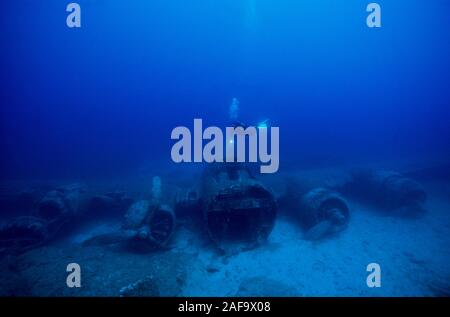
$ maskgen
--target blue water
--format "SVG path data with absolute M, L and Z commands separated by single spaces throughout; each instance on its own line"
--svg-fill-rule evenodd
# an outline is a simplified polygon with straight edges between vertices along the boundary
M 82 28 L 66 27 L 66 2 L 54 0 L 42 1 L 15 0 L 1 2 L 0 7 L 0 175 L 1 181 L 20 180 L 107 180 L 136 175 L 149 166 L 175 168 L 170 156 L 172 129 L 181 125 L 192 127 L 194 118 L 202 118 L 205 125 L 227 126 L 229 105 L 234 97 L 240 101 L 239 120 L 254 125 L 265 119 L 280 129 L 280 173 L 289 174 L 303 169 L 373 165 L 384 168 L 382 161 L 404 167 L 412 165 L 417 169 L 448 165 L 450 157 L 450 36 L 449 1 L 377 0 L 382 9 L 382 28 L 367 28 L 366 23 L 368 0 L 244 0 L 240 1 L 182 0 L 78 0 L 82 10 Z M 321 293 L 321 283 L 311 295 L 323 294 L 340 295 L 339 290 Z M 439 192 L 448 193 L 448 185 L 432 184 Z M 193 167 L 188 164 L 175 167 L 191 171 Z M 435 205 L 439 212 L 448 207 L 443 203 Z M 409 295 L 388 290 L 384 295 Z M 440 233 L 447 236 L 449 227 L 442 226 Z M 203 295 L 228 295 L 212 291 Z M 447 240 L 437 245 L 449 247 Z
M 131 170 L 155 158 L 169 160 L 171 142 L 170 131 L 177 125 L 192 125 L 193 118 L 202 118 L 211 125 L 226 122 L 228 107 L 233 97 L 240 99 L 242 120 L 252 122 L 268 118 L 281 129 L 281 162 L 308 162 L 357 160 L 417 156 L 449 158 L 449 100 L 448 81 L 450 72 L 449 7 L 447 1 L 382 1 L 382 29 L 369 29 L 366 25 L 366 3 L 359 1 L 211 1 L 134 1 L 79 1 L 82 9 L 82 28 L 70 30 L 66 25 L 65 3 L 58 1 L 12 1 L 2 4 L 1 29 L 1 119 L 2 177 L 19 178 L 111 176 Z

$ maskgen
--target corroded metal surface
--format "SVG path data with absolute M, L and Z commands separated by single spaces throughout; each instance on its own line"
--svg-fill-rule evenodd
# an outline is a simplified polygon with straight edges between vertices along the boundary
M 203 177 L 202 192 L 203 214 L 208 234 L 213 241 L 218 244 L 222 244 L 229 241 L 253 243 L 259 243 L 267 239 L 273 228 L 276 217 L 277 209 L 276 203 L 272 193 L 261 183 L 251 176 L 245 166 L 236 164 L 222 164 L 220 165 L 213 165 L 205 171 Z

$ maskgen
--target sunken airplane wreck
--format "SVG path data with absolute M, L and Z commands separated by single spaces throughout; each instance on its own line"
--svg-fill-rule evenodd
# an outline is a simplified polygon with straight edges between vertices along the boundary
M 177 227 L 177 218 L 187 218 L 199 224 L 212 244 L 219 250 L 228 254 L 256 247 L 264 243 L 273 231 L 279 210 L 288 211 L 297 219 L 306 240 L 318 240 L 340 232 L 349 226 L 350 208 L 344 196 L 349 196 L 382 206 L 390 214 L 403 216 L 423 213 L 427 193 L 419 183 L 396 172 L 373 170 L 351 171 L 339 185 L 329 186 L 320 183 L 313 186 L 306 180 L 298 179 L 295 183 L 287 184 L 287 191 L 278 197 L 264 184 L 252 174 L 249 163 L 245 163 L 245 138 L 249 137 L 249 161 L 255 163 L 259 152 L 260 161 L 269 164 L 260 167 L 260 173 L 272 173 L 279 168 L 278 129 L 271 129 L 271 150 L 269 156 L 267 140 L 268 134 L 267 120 L 252 129 L 237 121 L 239 106 L 237 99 L 233 99 L 229 114 L 235 128 L 227 129 L 225 151 L 217 144 L 215 157 L 206 155 L 207 164 L 199 182 L 181 198 L 162 194 L 162 181 L 158 176 L 154 177 L 151 191 L 145 199 L 134 199 L 122 192 L 94 193 L 81 183 L 60 187 L 44 192 L 34 191 L 23 193 L 0 195 L 0 203 L 10 209 L 33 209 L 30 213 L 9 220 L 0 227 L 0 255 L 16 255 L 49 243 L 67 233 L 67 227 L 72 229 L 87 219 L 92 212 L 121 213 L 123 217 L 121 228 L 115 231 L 94 236 L 85 240 L 83 245 L 124 245 L 129 251 L 138 250 L 150 251 L 169 247 Z M 201 161 L 202 155 L 210 153 L 215 142 L 207 143 L 203 152 L 201 138 L 211 139 L 214 134 L 219 142 L 223 136 L 219 128 L 209 127 L 202 133 L 201 120 L 194 120 L 194 161 Z M 172 149 L 172 158 L 176 162 L 189 161 L 191 152 L 190 143 L 190 130 L 184 127 L 179 127 L 172 131 L 172 139 L 180 139 Z M 235 160 L 235 146 L 237 150 L 237 160 Z M 25 205 L 23 197 L 27 197 Z
M 9 220 L 0 227 L 0 255 L 16 255 L 47 244 L 67 233 L 68 228 L 72 229 L 88 219 L 92 212 L 106 211 L 123 215 L 122 225 L 119 230 L 93 236 L 83 242 L 83 246 L 100 245 L 121 245 L 130 251 L 150 251 L 169 247 L 177 229 L 177 218 L 187 218 L 199 224 L 196 229 L 204 231 L 208 240 L 222 253 L 230 254 L 257 247 L 266 241 L 274 228 L 279 211 L 290 211 L 300 225 L 305 240 L 318 240 L 336 234 L 348 228 L 351 212 L 345 196 L 354 197 L 375 204 L 381 204 L 390 214 L 403 216 L 423 213 L 427 193 L 419 183 L 398 173 L 375 170 L 365 170 L 349 173 L 339 185 L 329 186 L 320 183 L 313 186 L 306 180 L 298 179 L 296 184 L 287 184 L 287 191 L 277 198 L 273 191 L 253 174 L 249 164 L 239 152 L 239 144 L 245 144 L 245 132 L 250 130 L 236 120 L 234 126 L 244 134 L 228 135 L 227 148 L 220 155 L 232 156 L 233 160 L 227 158 L 224 162 L 207 163 L 199 182 L 181 198 L 176 195 L 162 195 L 162 180 L 154 176 L 151 192 L 143 199 L 135 199 L 122 192 L 99 194 L 88 190 L 86 186 L 79 184 L 60 187 L 44 192 L 31 192 L 5 195 L 0 198 L 0 202 L 9 208 L 24 208 L 22 197 L 27 197 L 26 205 L 32 209 L 31 213 Z M 261 166 L 261 171 L 278 167 L 278 131 L 272 134 L 276 151 L 266 160 L 261 160 L 271 165 Z M 236 119 L 238 107 L 235 100 L 230 110 L 230 119 Z M 268 135 L 266 122 L 258 127 L 259 137 Z M 249 154 L 254 163 L 256 152 L 254 143 Z M 235 136 L 238 144 L 237 163 L 234 159 Z M 201 136 L 201 126 L 196 126 L 194 134 Z M 262 152 L 267 151 L 267 143 L 265 147 Z
M 0 227 L 0 253 L 5 254 L 16 255 L 49 243 L 64 234 L 66 228 L 80 225 L 91 211 L 100 208 L 126 210 L 120 230 L 92 237 L 83 242 L 83 246 L 121 244 L 132 250 L 152 250 L 166 247 L 170 241 L 176 228 L 176 215 L 171 206 L 162 202 L 160 178 L 155 177 L 150 198 L 135 201 L 122 194 L 93 195 L 82 185 L 78 184 L 57 188 L 46 193 L 37 201 L 36 208 L 31 215 L 15 218 Z M 174 202 L 177 213 L 184 212 L 195 218 L 198 214 L 212 243 L 222 248 L 241 245 L 245 248 L 257 246 L 268 238 L 275 224 L 277 209 L 276 199 L 270 190 L 253 177 L 245 164 L 228 164 L 212 164 L 205 169 L 202 178 L 200 196 L 190 194 L 187 199 Z
M 58 187 L 45 193 L 36 195 L 34 203 L 34 207 L 29 214 L 14 218 L 0 227 L 0 255 L 16 255 L 49 243 L 67 233 L 67 229 L 73 227 L 89 218 L 89 211 L 96 210 L 100 215 L 102 212 L 113 214 L 122 210 L 131 204 L 131 199 L 122 192 L 110 192 L 103 194 L 94 193 L 88 190 L 87 187 L 81 184 L 72 184 L 66 186 Z
M 288 209 L 299 223 L 299 237 L 308 240 L 320 240 L 342 233 L 350 224 L 350 207 L 343 195 L 383 202 L 388 209 L 402 210 L 401 215 L 419 210 L 424 211 L 425 193 L 417 182 L 396 173 L 386 173 L 379 171 L 361 174 L 351 174 L 346 183 L 335 187 L 305 185 L 306 181 L 298 180 L 306 186 L 289 186 L 290 195 L 277 197 L 268 186 L 254 176 L 246 163 L 214 163 L 206 166 L 200 178 L 198 188 L 189 190 L 182 199 L 168 199 L 162 192 L 162 180 L 154 176 L 152 190 L 146 199 L 133 199 L 124 193 L 93 194 L 82 185 L 78 184 L 56 188 L 45 193 L 36 202 L 32 215 L 15 218 L 0 228 L 0 257 L 5 256 L 6 261 L 14 263 L 17 255 L 48 244 L 67 233 L 66 229 L 81 225 L 92 211 L 103 210 L 115 210 L 123 214 L 121 229 L 87 238 L 81 245 L 81 249 L 93 246 L 103 248 L 118 247 L 121 252 L 138 253 L 164 252 L 172 247 L 172 242 L 179 238 L 177 234 L 177 219 L 190 218 L 199 225 L 193 227 L 204 233 L 203 237 L 224 260 L 239 253 L 264 245 L 274 228 L 278 214 Z M 154 276 L 143 275 L 134 282 L 120 289 L 119 296 L 160 296 Z M 362 195 L 356 188 L 363 185 L 367 191 Z M 151 255 L 159 258 L 159 253 L 155 253 Z
M 170 206 L 160 203 L 157 198 L 150 201 L 142 200 L 133 204 L 125 214 L 122 229 L 117 232 L 96 236 L 84 242 L 84 245 L 89 245 L 126 243 L 130 246 L 138 246 L 152 248 L 163 248 L 167 246 L 175 229 L 175 215 L 182 214 L 193 219 L 200 219 L 209 239 L 217 249 L 227 253 L 255 247 L 264 242 L 270 234 L 274 226 L 277 212 L 277 206 L 275 198 L 271 191 L 252 176 L 245 164 L 220 164 L 216 163 L 207 167 L 202 175 L 200 199 L 193 191 L 189 192 L 185 199 L 177 200 L 174 204 L 175 213 Z
M 350 209 L 344 194 L 370 203 L 384 206 L 384 210 L 395 216 L 417 215 L 423 213 L 426 194 L 420 184 L 398 173 L 373 170 L 368 170 L 350 173 L 345 182 L 336 187 L 317 186 L 313 187 L 290 185 L 287 193 L 277 198 L 272 191 L 252 174 L 247 164 L 235 163 L 216 163 L 207 165 L 201 177 L 199 190 L 192 190 L 182 199 L 167 200 L 161 196 L 161 181 L 158 176 L 154 178 L 152 191 L 149 199 L 134 200 L 124 193 L 93 194 L 82 185 L 76 184 L 60 187 L 42 194 L 35 202 L 35 208 L 30 214 L 14 218 L 0 226 L 0 255 L 16 255 L 47 244 L 67 233 L 68 226 L 72 228 L 86 221 L 91 210 L 115 210 L 124 214 L 121 230 L 95 236 L 84 241 L 83 246 L 122 244 L 130 250 L 153 250 L 169 247 L 177 227 L 177 216 L 190 218 L 199 222 L 209 240 L 220 251 L 229 254 L 259 246 L 267 240 L 275 224 L 279 207 L 284 211 L 288 210 L 298 221 L 305 240 L 318 240 L 343 231 L 349 225 Z

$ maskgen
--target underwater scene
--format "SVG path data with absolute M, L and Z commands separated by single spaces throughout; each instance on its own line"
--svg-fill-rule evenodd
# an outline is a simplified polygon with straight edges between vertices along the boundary
M 179 297 L 446 297 L 450 296 L 450 4 L 447 0 L 373 0 L 77 0 L 13 0 L 0 3 L 0 297 L 122 296 Z

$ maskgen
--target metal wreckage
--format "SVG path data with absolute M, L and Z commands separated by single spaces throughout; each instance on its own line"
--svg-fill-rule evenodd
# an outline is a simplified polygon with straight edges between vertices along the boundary
M 152 250 L 169 247 L 176 230 L 177 218 L 189 219 L 198 223 L 214 246 L 224 252 L 237 252 L 256 247 L 266 241 L 274 227 L 278 212 L 289 210 L 291 215 L 297 220 L 304 233 L 304 239 L 315 240 L 324 238 L 344 230 L 349 225 L 350 213 L 349 205 L 343 195 L 364 200 L 381 207 L 384 211 L 397 215 L 416 215 L 423 212 L 426 194 L 422 186 L 418 183 L 397 173 L 392 172 L 368 170 L 350 173 L 344 182 L 338 185 L 328 186 L 288 185 L 285 193 L 276 197 L 274 193 L 251 173 L 248 165 L 240 163 L 213 163 L 206 166 L 197 190 L 193 189 L 171 201 L 161 196 L 161 179 L 154 178 L 154 187 L 149 199 L 135 201 L 122 192 L 95 194 L 78 184 L 56 188 L 40 195 L 36 195 L 31 214 L 15 218 L 3 224 L 0 228 L 0 255 L 11 254 L 16 255 L 37 247 L 45 245 L 62 236 L 79 223 L 102 210 L 107 211 L 125 212 L 120 230 L 92 237 L 84 242 L 85 246 L 96 245 L 123 244 L 131 250 L 136 249 Z M 16 195 L 4 195 L 0 200 L 0 205 L 11 206 L 23 196 L 23 192 Z
M 0 227 L 0 255 L 5 254 L 16 255 L 46 244 L 55 239 L 62 236 L 70 228 L 88 218 L 89 218 L 90 212 L 94 210 L 99 214 L 103 211 L 109 213 L 118 212 L 130 204 L 131 200 L 124 193 L 118 192 L 102 194 L 93 194 L 88 192 L 85 186 L 78 184 L 73 184 L 54 189 L 40 195 L 36 194 L 34 206 L 30 214 L 12 219 Z M 17 197 L 22 197 L 23 193 L 19 193 L 15 195 L 9 194 L 1 200 L 1 204 L 10 205 L 17 201 Z

